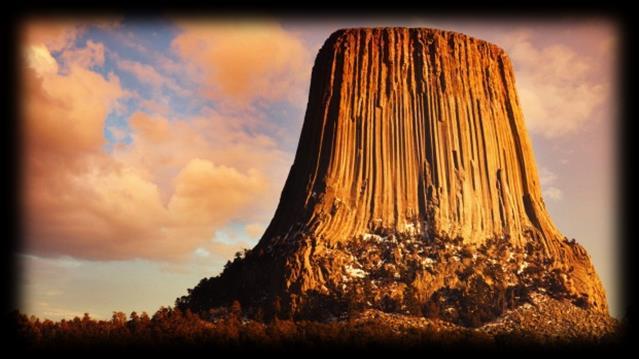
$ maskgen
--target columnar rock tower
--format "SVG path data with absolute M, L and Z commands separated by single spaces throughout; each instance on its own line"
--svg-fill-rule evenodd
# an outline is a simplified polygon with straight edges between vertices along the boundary
M 505 52 L 495 45 L 458 33 L 422 28 L 341 29 L 332 34 L 319 51 L 313 70 L 308 106 L 298 148 L 276 212 L 258 245 L 243 258 L 231 263 L 220 277 L 204 280 L 179 304 L 196 310 L 238 299 L 245 305 L 257 305 L 278 299 L 290 315 L 321 311 L 329 301 L 401 311 L 435 302 L 460 307 L 452 298 L 482 296 L 501 292 L 502 306 L 516 305 L 517 298 L 532 290 L 557 295 L 597 311 L 607 312 L 606 295 L 583 247 L 569 241 L 554 226 L 544 206 L 533 154 L 518 101 L 512 66 Z

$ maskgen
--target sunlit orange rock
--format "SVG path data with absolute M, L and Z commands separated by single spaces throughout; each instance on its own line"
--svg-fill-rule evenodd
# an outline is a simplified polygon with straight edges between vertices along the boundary
M 267 305 L 277 298 L 289 315 L 302 315 L 323 309 L 322 303 L 355 301 L 363 306 L 403 312 L 412 304 L 422 307 L 457 290 L 470 300 L 477 292 L 474 282 L 489 293 L 503 292 L 510 302 L 522 295 L 517 287 L 558 296 L 589 309 L 607 314 L 606 295 L 583 246 L 567 241 L 554 225 L 545 208 L 535 162 L 516 91 L 514 73 L 507 53 L 493 44 L 458 33 L 430 29 L 380 28 L 340 30 L 332 34 L 318 53 L 313 70 L 308 105 L 297 152 L 272 221 L 256 247 L 245 258 L 230 264 L 221 277 L 203 280 L 190 295 L 178 301 L 181 305 L 200 310 L 238 298 L 245 305 Z

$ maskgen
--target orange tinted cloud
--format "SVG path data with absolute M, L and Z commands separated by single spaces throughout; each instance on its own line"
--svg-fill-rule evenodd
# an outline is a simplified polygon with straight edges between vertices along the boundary
M 519 31 L 505 36 L 501 43 L 507 50 L 515 65 L 518 93 L 529 130 L 551 138 L 573 133 L 583 128 L 599 108 L 610 100 L 612 89 L 609 82 L 612 73 L 607 73 L 614 57 L 609 31 L 590 32 L 590 41 L 603 49 L 608 49 L 608 56 L 599 59 L 579 53 L 579 49 L 567 44 L 537 45 L 531 40 L 532 34 L 526 31 Z
M 151 65 L 143 64 L 139 62 L 128 60 L 117 59 L 116 63 L 119 68 L 134 75 L 140 82 L 149 84 L 155 88 L 158 89 L 165 87 L 183 96 L 189 95 L 189 92 L 181 87 L 173 80 L 161 74 L 153 67 Z
M 238 247 L 214 241 L 214 232 L 234 219 L 260 220 L 273 205 L 271 196 L 286 173 L 287 157 L 269 137 L 244 130 L 246 123 L 241 117 L 230 117 L 209 110 L 201 117 L 178 119 L 140 113 L 133 114 L 129 120 L 133 140 L 132 144 L 117 146 L 110 154 L 104 151 L 104 129 L 106 116 L 118 107 L 119 100 L 130 95 L 113 74 L 105 76 L 91 69 L 101 65 L 102 44 L 88 43 L 82 48 L 67 45 L 61 52 L 59 64 L 46 46 L 26 44 L 23 78 L 24 167 L 23 194 L 26 248 L 28 252 L 44 256 L 69 255 L 80 258 L 107 260 L 142 258 L 175 262 L 188 258 L 198 249 L 220 255 Z M 125 135 L 114 127 L 112 132 L 121 140 Z M 69 70 L 58 73 L 63 66 Z
M 245 230 L 248 235 L 252 238 L 259 238 L 264 232 L 266 228 L 261 224 L 259 223 L 250 223 L 245 226 Z
M 32 92 L 26 96 L 23 109 L 25 113 L 25 125 L 28 129 L 27 140 L 31 146 L 39 147 L 70 155 L 74 154 L 78 151 L 99 149 L 104 143 L 102 132 L 105 118 L 109 111 L 114 105 L 116 100 L 126 93 L 120 88 L 118 77 L 112 76 L 105 78 L 96 73 L 80 67 L 72 66 L 70 74 L 61 76 L 54 74 L 47 76 L 40 76 L 27 68 L 24 75 L 27 89 Z
M 104 47 L 102 43 L 98 43 L 88 40 L 84 48 L 76 49 L 69 49 L 63 52 L 63 61 L 68 64 L 76 64 L 84 68 L 89 68 L 95 66 L 104 66 Z
M 233 168 L 242 173 L 250 173 L 255 170 L 268 175 L 270 187 L 267 191 L 277 191 L 277 184 L 282 182 L 289 162 L 287 154 L 280 150 L 274 140 L 262 134 L 256 134 L 243 129 L 242 123 L 246 121 L 241 118 L 222 115 L 213 111 L 206 111 L 202 117 L 169 120 L 165 117 L 136 113 L 132 115 L 129 122 L 133 135 L 134 145 L 116 150 L 113 156 L 118 160 L 147 171 L 149 176 L 164 189 L 170 189 L 169 192 L 164 191 L 163 198 L 168 199 L 174 185 L 176 176 L 190 161 L 197 158 L 209 161 L 218 166 Z M 270 208 L 270 201 L 263 206 Z
M 205 225 L 211 223 L 215 224 L 225 220 L 229 212 L 236 212 L 250 201 L 258 194 L 265 189 L 265 182 L 260 172 L 252 170 L 245 174 L 239 172 L 234 168 L 216 165 L 209 161 L 197 158 L 190 161 L 182 170 L 176 179 L 175 191 L 168 205 L 169 210 L 175 213 L 177 221 L 184 217 L 188 217 L 188 221 L 199 223 Z M 225 211 L 215 210 L 221 205 L 225 207 Z
M 252 168 L 244 171 L 200 158 L 186 159 L 200 150 L 196 147 L 185 148 L 186 152 L 172 157 L 171 152 L 180 152 L 178 147 L 164 147 L 167 151 L 160 149 L 158 157 L 145 158 L 143 153 L 153 153 L 154 142 L 172 135 L 169 120 L 137 114 L 132 119 L 141 148 L 136 143 L 119 157 L 87 152 L 75 154 L 85 159 L 83 167 L 62 171 L 54 165 L 41 168 L 42 176 L 28 176 L 26 180 L 27 198 L 27 233 L 29 248 L 38 254 L 59 255 L 65 254 L 83 258 L 106 260 L 115 259 L 144 258 L 172 261 L 186 259 L 198 248 L 216 250 L 221 245 L 213 240 L 214 232 L 234 218 L 252 218 L 268 201 L 264 196 L 273 190 L 272 179 L 264 175 L 265 171 Z M 188 144 L 189 138 L 173 138 L 165 142 Z M 201 149 L 204 156 L 217 157 L 214 151 Z M 177 135 L 191 132 L 177 131 Z
M 133 74 L 140 80 L 154 85 L 159 87 L 164 83 L 165 79 L 152 67 L 138 62 L 127 60 L 118 60 L 118 66 L 122 69 Z
M 79 153 L 90 151 L 98 151 L 105 142 L 102 133 L 106 116 L 116 105 L 118 99 L 128 95 L 121 87 L 118 77 L 111 74 L 105 77 L 82 66 L 95 63 L 91 61 L 83 61 L 71 63 L 66 74 L 58 74 L 59 66 L 46 47 L 39 45 L 27 45 L 23 53 L 25 62 L 22 70 L 24 90 L 22 106 L 25 141 L 27 148 L 26 154 L 41 164 L 45 164 L 44 157 L 51 157 L 52 162 L 57 162 L 58 167 L 71 162 L 78 162 L 80 156 L 75 156 Z M 71 50 L 83 52 L 85 48 Z
M 167 141 L 171 136 L 168 119 L 158 116 L 153 117 L 140 112 L 135 112 L 128 121 L 133 130 L 140 140 L 148 141 L 152 143 L 161 143 Z
M 44 21 L 40 20 L 36 22 L 31 22 L 27 25 L 23 27 L 22 40 L 24 44 L 45 46 L 49 51 L 54 52 L 60 51 L 70 46 L 73 42 L 83 31 L 83 26 L 76 22 L 66 21 Z
M 215 165 L 209 161 L 194 159 L 177 176 L 175 190 L 166 206 L 161 199 L 158 186 L 135 169 L 120 164 L 102 163 L 86 172 L 64 178 L 63 187 L 54 192 L 43 189 L 30 191 L 29 207 L 33 212 L 28 215 L 27 236 L 32 239 L 28 246 L 38 254 L 51 255 L 70 255 L 81 258 L 105 260 L 139 258 L 162 260 L 175 260 L 186 259 L 198 247 L 214 246 L 213 235 L 216 229 L 226 224 L 230 218 L 241 214 L 251 202 L 259 198 L 266 185 L 264 179 L 257 173 L 243 174 L 233 169 Z M 44 179 L 31 180 L 32 185 L 48 185 L 51 181 Z
M 191 65 L 197 74 L 203 78 L 202 84 L 204 93 L 214 99 L 228 101 L 229 99 L 241 104 L 257 99 L 303 101 L 302 91 L 290 91 L 294 89 L 303 90 L 308 79 L 311 64 L 309 53 L 300 40 L 284 30 L 276 23 L 224 23 L 208 24 L 190 23 L 181 25 L 183 32 L 174 39 L 173 47 L 185 62 Z
M 22 26 L 20 34 L 22 44 L 35 46 L 40 45 L 45 46 L 50 52 L 60 52 L 68 49 L 73 46 L 74 41 L 85 31 L 88 26 L 91 26 L 103 29 L 114 29 L 119 27 L 121 19 L 105 18 L 84 18 L 84 20 L 56 18 L 54 19 L 39 18 L 35 17 L 26 21 Z

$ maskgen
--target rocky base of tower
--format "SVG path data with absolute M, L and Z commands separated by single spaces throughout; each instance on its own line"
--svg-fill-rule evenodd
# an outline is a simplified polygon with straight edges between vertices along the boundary
M 604 294 L 584 292 L 580 285 L 580 273 L 591 267 L 588 256 L 579 244 L 567 242 L 562 244 L 572 257 L 570 261 L 556 259 L 546 254 L 539 242 L 532 239 L 522 246 L 513 246 L 507 237 L 493 238 L 481 244 L 464 244 L 461 238 L 449 238 L 411 233 L 399 233 L 379 228 L 373 233 L 364 234 L 343 243 L 337 243 L 329 247 L 310 238 L 290 242 L 289 247 L 279 243 L 276 250 L 269 248 L 247 252 L 245 257 L 237 257 L 234 262 L 229 262 L 220 276 L 202 280 L 198 286 L 176 302 L 178 308 L 201 312 L 214 307 L 230 305 L 235 300 L 239 301 L 249 317 L 261 319 L 275 316 L 296 319 L 326 320 L 365 310 L 378 310 L 383 312 L 435 318 L 466 327 L 477 327 L 494 320 L 506 312 L 531 302 L 531 296 L 538 294 L 569 303 L 578 308 L 608 315 Z
M 447 338 L 452 338 L 461 343 L 513 345 L 545 344 L 604 343 L 618 341 L 623 328 L 618 321 L 605 314 L 593 312 L 579 307 L 566 300 L 556 299 L 544 294 L 534 293 L 528 298 L 528 302 L 516 308 L 507 310 L 495 319 L 475 328 L 468 328 L 437 319 L 418 317 L 402 314 L 385 313 L 375 310 L 364 310 L 348 320 L 362 327 L 370 326 L 385 328 L 390 332 L 406 335 L 411 332 L 420 332 L 439 333 L 445 343 Z

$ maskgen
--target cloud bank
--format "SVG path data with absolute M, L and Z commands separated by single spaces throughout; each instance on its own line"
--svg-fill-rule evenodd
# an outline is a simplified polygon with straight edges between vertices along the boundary
M 173 41 L 172 46 L 186 63 L 194 69 L 194 73 L 204 79 L 201 90 L 205 95 L 217 100 L 232 101 L 236 104 L 244 105 L 258 99 L 269 101 L 285 100 L 294 103 L 303 103 L 304 90 L 308 85 L 311 62 L 309 52 L 300 40 L 282 29 L 278 24 L 269 22 L 255 23 L 228 23 L 181 23 L 182 32 Z
M 215 241 L 215 231 L 235 220 L 245 220 L 252 236 L 259 230 L 252 223 L 263 221 L 274 204 L 271 194 L 277 191 L 287 170 L 289 156 L 279 149 L 276 140 L 255 130 L 256 114 L 238 111 L 230 115 L 206 107 L 197 115 L 171 119 L 159 113 L 135 111 L 126 118 L 128 130 L 115 126 L 108 127 L 114 142 L 111 151 L 106 150 L 105 130 L 107 117 L 122 110 L 123 102 L 137 96 L 135 91 L 124 88 L 119 76 L 104 71 L 105 45 L 91 40 L 77 46 L 77 27 L 66 24 L 62 27 L 36 24 L 27 28 L 28 40 L 24 48 L 22 74 L 25 86 L 22 101 L 24 132 L 24 223 L 27 251 L 42 256 L 68 255 L 79 258 L 97 260 L 123 260 L 137 258 L 174 262 L 191 258 L 194 253 L 214 253 L 225 255 L 240 248 Z M 205 50 L 205 57 L 216 60 L 216 74 L 210 76 L 223 79 L 218 90 L 240 102 L 260 98 L 279 101 L 284 95 L 283 88 L 293 80 L 279 77 L 289 62 L 281 59 L 253 70 L 257 72 L 242 75 L 228 56 L 244 51 L 241 47 L 235 50 L 226 42 L 224 55 Z M 176 85 L 150 66 L 119 58 L 118 68 L 156 87 Z M 253 76 L 265 77 L 254 91 L 248 83 L 231 86 L 227 77 L 230 72 L 248 81 Z M 269 28 L 270 34 L 287 39 L 281 29 Z M 199 36 L 184 32 L 180 42 Z M 271 84 L 283 92 L 264 92 Z M 284 48 L 300 51 L 291 41 Z M 208 76 L 201 85 L 209 86 Z

